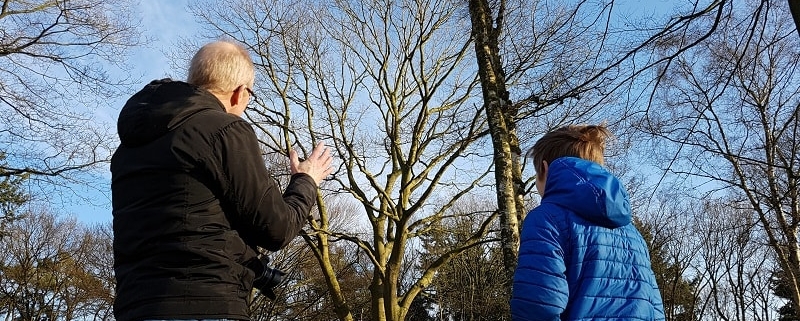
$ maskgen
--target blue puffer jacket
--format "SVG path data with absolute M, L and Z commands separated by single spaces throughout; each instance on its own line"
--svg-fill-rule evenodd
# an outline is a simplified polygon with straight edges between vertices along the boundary
M 518 266 L 514 276 L 511 309 L 513 320 L 664 320 L 663 305 L 651 266 L 648 249 L 642 236 L 633 225 L 628 195 L 618 179 L 597 163 L 571 157 L 558 158 L 550 164 L 541 205 L 530 212 L 523 223 Z

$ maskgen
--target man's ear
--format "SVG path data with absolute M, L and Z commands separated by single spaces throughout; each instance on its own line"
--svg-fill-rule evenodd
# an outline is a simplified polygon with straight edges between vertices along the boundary
M 243 93 L 245 90 L 245 88 L 243 84 L 235 89 L 234 90 L 230 99 L 230 105 L 233 106 L 238 106 L 242 101 L 244 97 Z

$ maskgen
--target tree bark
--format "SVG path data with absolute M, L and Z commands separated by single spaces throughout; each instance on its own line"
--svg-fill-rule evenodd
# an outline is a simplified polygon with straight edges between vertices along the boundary
M 304 238 L 312 249 L 319 263 L 327 285 L 330 292 L 330 296 L 334 307 L 334 310 L 339 320 L 346 321 L 353 321 L 354 319 L 346 299 L 343 294 L 334 269 L 331 263 L 329 242 L 326 235 L 322 234 L 317 234 L 313 239 L 307 236 Z
M 481 81 L 484 104 L 493 146 L 498 208 L 501 225 L 501 238 L 506 287 L 510 296 L 511 282 L 516 265 L 519 242 L 519 224 L 524 207 L 521 191 L 523 190 L 519 160 L 520 150 L 515 123 L 517 111 L 510 100 L 498 45 L 501 32 L 505 1 L 500 1 L 496 23 L 494 21 L 488 0 L 469 0 L 469 8 L 472 24 L 472 35 L 474 39 L 479 76 Z

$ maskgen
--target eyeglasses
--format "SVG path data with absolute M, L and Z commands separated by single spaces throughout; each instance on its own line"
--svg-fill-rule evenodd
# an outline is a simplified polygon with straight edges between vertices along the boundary
M 249 103 L 254 101 L 258 104 L 260 104 L 258 98 L 252 89 L 246 86 L 244 86 L 245 90 L 249 93 L 250 97 L 246 108 L 252 108 L 251 104 Z
M 248 87 L 244 86 L 246 87 L 244 87 L 249 94 L 253 100 L 257 100 L 257 97 L 253 90 Z

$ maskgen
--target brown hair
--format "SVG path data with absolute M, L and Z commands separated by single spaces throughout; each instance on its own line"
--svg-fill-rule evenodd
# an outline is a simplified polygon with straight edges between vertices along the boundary
M 603 156 L 605 148 L 605 142 L 607 138 L 612 137 L 610 131 L 603 125 L 568 125 L 547 133 L 535 143 L 533 147 L 527 152 L 527 157 L 533 158 L 535 169 L 537 173 L 543 173 L 543 161 L 547 161 L 550 165 L 556 158 L 571 156 L 595 162 L 602 165 L 604 163 Z
M 247 51 L 243 46 L 233 41 L 227 40 L 219 40 L 207 44 L 201 47 L 191 60 L 188 72 L 187 82 L 204 89 L 214 92 L 229 92 L 234 90 L 239 86 L 244 85 L 252 87 L 254 80 L 254 68 L 252 60 Z

